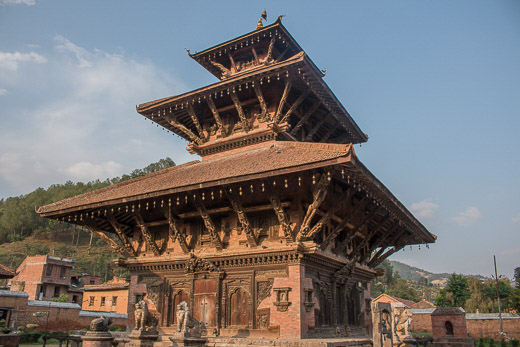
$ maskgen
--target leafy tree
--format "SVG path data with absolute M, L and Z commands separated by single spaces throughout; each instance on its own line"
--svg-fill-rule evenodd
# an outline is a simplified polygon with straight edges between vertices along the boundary
M 386 294 L 396 297 L 413 301 L 420 301 L 420 298 L 416 290 L 411 287 L 408 282 L 404 279 L 399 277 L 395 282 L 386 292 Z
M 520 290 L 520 267 L 516 267 L 514 270 L 514 274 L 515 284 L 516 288 L 519 288 Z
M 445 288 L 439 292 L 435 299 L 437 306 L 443 306 L 464 307 L 466 300 L 470 298 L 470 293 L 467 278 L 462 275 L 458 275 L 454 273 L 451 275 Z
M 68 295 L 64 293 L 61 293 L 59 297 L 55 298 L 51 298 L 51 301 L 54 302 L 68 302 Z

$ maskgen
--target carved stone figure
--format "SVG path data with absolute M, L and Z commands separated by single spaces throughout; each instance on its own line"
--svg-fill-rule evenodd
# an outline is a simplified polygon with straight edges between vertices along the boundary
M 134 330 L 137 330 L 142 332 L 151 333 L 156 333 L 156 327 L 158 322 L 157 318 L 150 314 L 148 308 L 146 301 L 141 300 L 135 304 L 135 309 L 134 313 L 135 319 L 135 326 Z
M 182 302 L 178 304 L 176 308 L 177 328 L 177 333 L 180 333 L 185 336 L 196 337 L 201 337 L 201 324 L 195 319 L 191 317 L 190 310 L 188 305 L 186 301 L 182 301 Z
M 198 258 L 192 253 L 190 253 L 190 258 L 186 261 L 185 266 L 185 272 L 187 273 L 204 272 L 216 272 L 220 271 L 220 268 L 216 266 L 212 263 L 207 260 L 202 258 Z
M 90 331 L 97 332 L 107 332 L 109 328 L 109 327 L 112 323 L 112 319 L 110 318 L 106 318 L 103 316 L 98 317 L 100 318 L 96 318 L 91 321 L 90 326 Z
M 406 309 L 402 311 L 398 309 L 393 309 L 394 321 L 394 334 L 398 342 L 401 342 L 400 335 L 405 337 L 410 335 L 410 328 L 412 321 L 412 314 L 410 310 Z M 399 333 L 404 330 L 404 335 Z

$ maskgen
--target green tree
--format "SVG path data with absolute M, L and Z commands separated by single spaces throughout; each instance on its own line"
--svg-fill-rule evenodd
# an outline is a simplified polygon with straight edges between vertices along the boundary
M 464 307 L 466 300 L 470 298 L 470 293 L 467 278 L 462 275 L 454 274 L 451 275 L 445 288 L 439 292 L 435 299 L 437 306 L 443 306 Z

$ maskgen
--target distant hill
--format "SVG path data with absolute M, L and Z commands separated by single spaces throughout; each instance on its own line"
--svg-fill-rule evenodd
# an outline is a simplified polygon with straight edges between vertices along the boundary
M 398 272 L 401 277 L 407 280 L 411 280 L 417 282 L 421 278 L 427 278 L 430 283 L 443 287 L 446 283 L 452 273 L 434 273 L 415 267 L 397 261 L 389 260 L 394 270 Z M 485 279 L 485 277 L 480 275 L 469 275 L 469 276 L 481 279 Z

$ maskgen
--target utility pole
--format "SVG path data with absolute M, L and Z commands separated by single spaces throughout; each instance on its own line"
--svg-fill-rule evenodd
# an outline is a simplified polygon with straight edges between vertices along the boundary
M 499 287 L 499 282 L 497 274 L 496 258 L 494 254 L 493 259 L 494 257 L 494 267 L 495 271 L 496 287 L 497 291 L 498 307 L 499 316 L 500 326 L 500 335 L 502 339 L 503 337 L 503 328 L 501 310 L 500 294 Z

